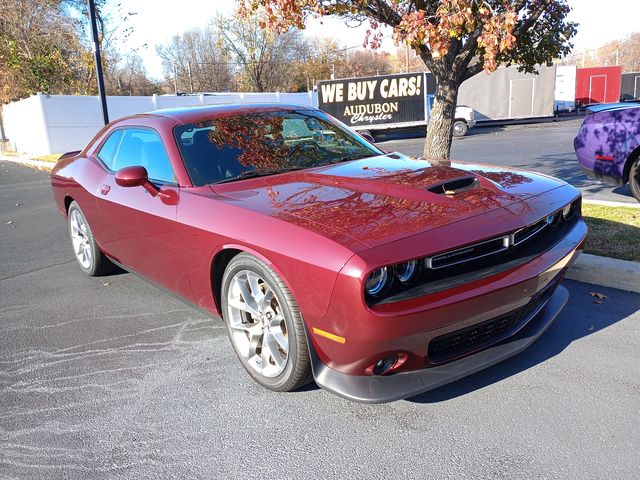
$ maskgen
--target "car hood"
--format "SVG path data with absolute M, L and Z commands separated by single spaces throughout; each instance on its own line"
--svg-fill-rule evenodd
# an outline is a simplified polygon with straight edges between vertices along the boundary
M 372 247 L 496 210 L 564 185 L 562 181 L 541 175 L 482 165 L 455 162 L 448 166 L 394 154 L 389 154 L 317 168 L 214 185 L 210 188 L 227 201 L 254 211 L 294 223 L 323 235 L 330 230 Z

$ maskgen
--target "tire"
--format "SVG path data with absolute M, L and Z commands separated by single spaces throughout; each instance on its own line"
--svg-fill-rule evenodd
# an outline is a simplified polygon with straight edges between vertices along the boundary
M 631 166 L 629 174 L 629 183 L 632 194 L 639 203 L 640 201 L 640 157 L 636 158 Z
M 282 392 L 295 390 L 307 384 L 312 379 L 307 341 L 302 317 L 293 297 L 286 285 L 267 264 L 251 255 L 242 253 L 232 259 L 225 270 L 222 281 L 221 300 L 223 316 L 229 338 L 238 358 L 245 369 L 256 382 L 273 391 Z
M 75 257 L 82 270 L 89 276 L 101 276 L 115 271 L 115 266 L 103 253 L 95 241 L 90 227 L 84 215 L 77 202 L 73 201 L 70 205 L 68 211 L 68 225 L 70 237 Z
M 469 129 L 468 124 L 463 120 L 456 120 L 454 121 L 453 130 L 453 135 L 456 137 L 463 137 L 468 134 Z

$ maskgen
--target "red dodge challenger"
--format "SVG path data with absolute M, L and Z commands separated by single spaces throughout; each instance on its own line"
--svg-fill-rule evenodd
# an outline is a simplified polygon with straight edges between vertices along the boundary
M 327 114 L 311 108 L 287 105 L 243 105 L 161 110 L 120 119 L 105 126 L 82 151 L 63 155 L 50 177 L 57 206 L 67 220 L 74 253 L 82 270 L 89 275 L 107 275 L 116 265 L 137 274 L 223 319 L 234 350 L 247 372 L 264 387 L 277 391 L 292 391 L 311 381 L 338 395 L 360 402 L 385 402 L 409 397 L 452 381 L 496 363 L 525 349 L 549 327 L 568 299 L 568 292 L 559 285 L 568 266 L 580 252 L 588 230 L 581 217 L 580 193 L 572 186 L 548 176 L 467 163 L 445 166 L 382 151 Z

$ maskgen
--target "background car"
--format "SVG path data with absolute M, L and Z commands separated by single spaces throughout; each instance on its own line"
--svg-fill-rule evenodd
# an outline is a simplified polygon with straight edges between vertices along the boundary
M 629 184 L 633 196 L 640 202 L 640 105 L 632 103 L 612 104 L 589 107 L 590 113 L 586 116 L 574 141 L 575 152 L 582 169 L 586 175 L 610 184 L 619 185 Z
M 131 270 L 223 319 L 233 348 L 250 377 L 275 392 L 294 390 L 314 379 L 321 387 L 355 401 L 382 402 L 408 397 L 484 368 L 519 352 L 541 336 L 561 310 L 569 294 L 560 284 L 567 267 L 581 250 L 587 231 L 580 214 L 580 194 L 574 187 L 550 177 L 474 164 L 445 165 L 383 152 L 328 115 L 312 108 L 277 105 L 252 105 L 165 110 L 120 119 L 104 127 L 82 152 L 69 153 L 57 163 L 51 174 L 55 202 L 68 223 L 73 248 L 80 267 L 89 275 L 107 274 L 115 264 Z

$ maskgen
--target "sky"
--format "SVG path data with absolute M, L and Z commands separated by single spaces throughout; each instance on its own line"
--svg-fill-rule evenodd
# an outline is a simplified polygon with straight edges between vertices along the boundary
M 205 26 L 211 18 L 218 14 L 232 14 L 238 6 L 234 0 L 181 0 L 177 2 L 170 0 L 126 0 L 126 10 L 138 13 L 127 21 L 134 30 L 121 52 L 126 54 L 127 50 L 136 49 L 143 59 L 149 74 L 158 79 L 162 76 L 161 62 L 156 53 L 156 45 L 166 43 L 173 36 L 194 28 Z M 607 42 L 640 30 L 640 2 L 636 0 L 607 0 L 605 9 L 601 0 L 568 0 L 572 8 L 571 19 L 579 23 L 578 33 L 573 40 L 576 50 L 593 49 Z M 341 42 L 346 48 L 362 44 L 366 27 L 348 28 L 341 19 L 325 19 L 321 22 L 313 19 L 306 30 L 307 34 L 313 36 L 329 36 Z M 391 51 L 396 47 L 388 37 L 383 43 L 383 49 Z

